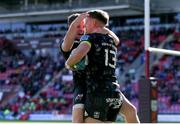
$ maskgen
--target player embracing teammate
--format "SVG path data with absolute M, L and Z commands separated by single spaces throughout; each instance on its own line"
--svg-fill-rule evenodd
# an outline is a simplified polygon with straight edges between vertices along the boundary
M 119 89 L 119 85 L 116 78 L 115 73 L 116 61 L 117 47 L 116 47 L 119 41 L 114 33 L 105 27 L 109 21 L 109 16 L 107 12 L 100 10 L 92 10 L 85 13 L 80 14 L 75 20 L 70 27 L 65 37 L 65 40 L 73 32 L 77 29 L 80 24 L 85 21 L 84 28 L 85 34 L 80 39 L 79 45 L 71 53 L 68 57 L 66 64 L 66 68 L 74 70 L 74 73 L 77 73 L 78 71 L 82 71 L 84 80 L 82 82 L 83 87 L 81 87 L 83 90 L 83 107 L 81 107 L 80 121 L 72 121 L 78 123 L 85 122 L 90 123 L 95 122 L 114 122 L 118 114 L 121 113 L 125 117 L 125 121 L 129 123 L 140 123 L 138 118 L 136 109 L 124 96 Z M 73 27 L 73 24 L 77 25 Z M 72 44 L 70 49 L 72 50 Z

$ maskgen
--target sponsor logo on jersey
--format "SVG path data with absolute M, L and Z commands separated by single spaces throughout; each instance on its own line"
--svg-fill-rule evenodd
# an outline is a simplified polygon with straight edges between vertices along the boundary
M 100 112 L 96 112 L 98 111 L 94 112 L 94 116 L 93 114 L 94 118 L 99 118 L 100 114 Z
M 119 108 L 121 105 L 123 101 L 122 95 L 120 98 L 108 98 L 106 99 L 106 103 L 108 103 L 110 104 L 108 105 L 113 107 L 113 109 Z
M 75 99 L 76 100 L 81 100 L 83 98 L 83 94 L 78 94 Z
M 83 35 L 80 40 L 83 41 L 87 41 L 89 39 L 89 35 Z

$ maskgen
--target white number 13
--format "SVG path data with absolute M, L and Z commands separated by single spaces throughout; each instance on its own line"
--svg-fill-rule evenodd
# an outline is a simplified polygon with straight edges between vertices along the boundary
M 112 50 L 105 49 L 105 66 L 110 66 L 111 68 L 115 68 L 116 64 L 116 52 Z M 111 54 L 113 56 L 112 59 L 112 63 L 109 62 L 109 54 Z

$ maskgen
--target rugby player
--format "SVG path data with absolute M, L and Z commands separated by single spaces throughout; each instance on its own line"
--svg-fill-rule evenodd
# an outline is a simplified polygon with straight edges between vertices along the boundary
M 68 17 L 68 25 L 69 27 L 67 32 L 63 40 L 62 44 L 60 44 L 60 48 L 62 53 L 63 53 L 65 59 L 67 59 L 72 51 L 73 50 L 79 45 L 79 41 L 84 32 L 84 23 L 83 19 L 89 14 L 85 13 L 81 14 L 75 13 L 77 14 L 73 14 Z M 75 123 L 81 123 L 83 122 L 84 112 L 84 106 L 86 89 L 85 76 L 86 78 L 84 70 L 80 69 L 80 70 L 73 71 L 74 92 L 73 106 L 72 115 L 72 122 Z M 111 35 L 116 43 L 117 44 L 119 43 L 119 39 L 118 38 L 113 32 L 106 28 L 107 29 L 100 30 L 97 32 L 106 33 L 107 33 Z
M 83 59 L 87 54 L 88 58 L 88 64 L 86 68 L 86 82 L 87 88 L 85 102 L 85 111 L 87 117 L 84 121 L 88 123 L 97 122 L 115 122 L 116 118 L 119 113 L 123 114 L 127 123 L 139 123 L 139 117 L 138 119 L 136 108 L 126 99 L 124 95 L 120 92 L 118 83 L 115 75 L 116 59 L 117 50 L 116 45 L 112 37 L 108 34 L 104 34 L 97 32 L 101 29 L 104 29 L 107 24 L 108 24 L 109 16 L 107 13 L 101 10 L 93 10 L 87 12 L 88 16 L 86 18 L 86 25 L 85 23 L 86 31 L 86 35 L 81 36 L 81 42 L 79 46 L 73 51 L 68 59 L 65 64 L 67 68 L 71 68 L 77 63 Z

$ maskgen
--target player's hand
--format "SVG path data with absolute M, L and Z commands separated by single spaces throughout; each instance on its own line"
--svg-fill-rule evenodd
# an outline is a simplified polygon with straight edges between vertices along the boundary
M 80 70 L 84 70 L 86 66 L 85 59 L 84 57 L 83 59 L 82 59 L 77 63 L 73 66 L 74 70 L 79 71 Z
M 77 18 L 77 20 L 81 22 L 82 20 L 89 16 L 89 14 L 87 13 L 81 13 Z
M 85 62 L 85 58 L 83 58 L 83 59 L 79 61 L 79 62 L 72 66 L 69 66 L 66 61 L 65 66 L 65 67 L 70 70 L 75 71 L 84 70 L 86 66 Z
M 81 14 L 75 19 L 74 24 L 74 25 L 78 26 L 89 14 L 87 13 L 83 13 Z
M 65 68 L 73 71 L 76 69 L 72 66 L 72 67 L 67 64 L 67 61 L 65 64 Z

